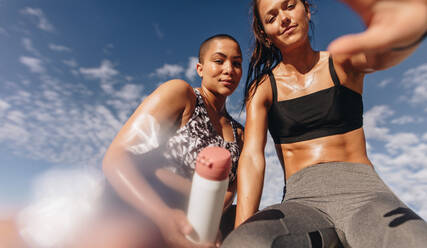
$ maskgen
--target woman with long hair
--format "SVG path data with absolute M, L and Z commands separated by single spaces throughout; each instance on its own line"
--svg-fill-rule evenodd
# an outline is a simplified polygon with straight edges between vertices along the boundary
M 427 242 L 427 224 L 395 196 L 379 177 L 367 155 L 362 117 L 363 113 L 362 91 L 365 74 L 394 66 L 410 55 L 425 36 L 427 25 L 427 1 L 412 0 L 402 1 L 379 0 L 344 1 L 362 17 L 368 27 L 364 33 L 342 37 L 331 44 L 328 51 L 315 51 L 310 44 L 309 29 L 311 18 L 311 4 L 306 0 L 253 0 L 253 30 L 255 38 L 255 45 L 249 67 L 245 93 L 246 113 L 245 142 L 239 162 L 238 172 L 236 228 L 224 242 L 222 247 L 423 247 Z M 267 128 L 273 138 L 278 156 L 284 172 L 286 183 L 286 192 L 282 204 L 275 205 L 257 213 L 263 187 L 265 168 L 264 150 L 266 143 Z
M 137 210 L 137 216 L 143 216 L 144 222 L 152 222 L 160 231 L 164 243 L 150 243 L 154 247 L 200 247 L 184 237 L 192 232 L 192 228 L 186 217 L 185 212 L 191 185 L 191 178 L 194 172 L 197 154 L 204 148 L 210 146 L 218 146 L 229 150 L 232 162 L 232 168 L 229 176 L 230 182 L 224 202 L 224 213 L 232 202 L 236 188 L 235 174 L 242 144 L 242 126 L 229 115 L 226 109 L 226 100 L 238 86 L 242 73 L 242 56 L 239 44 L 232 36 L 221 34 L 206 39 L 200 47 L 197 73 L 202 78 L 200 88 L 193 88 L 185 81 L 176 79 L 163 83 L 142 102 L 117 135 L 108 149 L 103 162 L 104 173 L 114 189 L 131 207 Z M 233 227 L 234 219 L 228 221 Z M 142 247 L 151 247 L 148 243 Z M 144 233 L 144 229 L 137 232 Z

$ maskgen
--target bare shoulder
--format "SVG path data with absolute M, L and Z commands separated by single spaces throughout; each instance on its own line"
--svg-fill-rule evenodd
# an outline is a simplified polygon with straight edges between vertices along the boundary
M 251 86 L 249 90 L 247 102 L 246 103 L 247 105 L 252 104 L 257 104 L 255 105 L 261 104 L 268 108 L 271 106 L 272 100 L 273 99 L 272 88 L 269 75 L 264 74 L 258 83 L 259 84 L 253 83 Z
M 156 88 L 144 101 L 150 103 L 168 103 L 169 106 L 171 102 L 175 106 L 181 106 L 186 105 L 190 102 L 195 102 L 195 96 L 194 92 L 192 88 L 186 81 L 178 79 L 174 79 L 163 83 Z
M 347 87 L 352 89 L 357 92 L 362 93 L 363 87 L 363 80 L 366 73 L 368 72 L 366 68 L 363 69 L 366 64 L 366 57 L 362 54 L 358 54 L 360 55 L 355 55 L 350 57 L 341 55 L 332 55 L 333 63 L 334 68 L 341 83 Z
M 174 98 L 179 98 L 186 97 L 190 96 L 195 94 L 194 93 L 193 88 L 186 81 L 179 79 L 173 79 L 163 83 L 155 90 L 159 92 L 159 93 L 167 95 Z
M 195 94 L 192 88 L 188 83 L 183 80 L 174 79 L 161 84 L 157 87 L 150 95 L 146 97 L 137 109 L 135 113 L 138 114 L 143 113 L 147 113 L 156 117 L 158 121 L 163 120 L 169 119 L 174 121 L 180 118 L 184 114 L 190 111 L 195 104 L 196 98 Z
M 351 56 L 345 55 L 333 55 L 333 59 L 334 63 L 338 73 L 340 70 L 344 72 L 348 75 L 350 75 L 354 77 L 359 77 L 363 78 L 365 74 L 375 72 L 373 63 L 374 65 L 373 59 L 369 60 L 365 53 L 358 53 L 360 54 L 355 54 Z

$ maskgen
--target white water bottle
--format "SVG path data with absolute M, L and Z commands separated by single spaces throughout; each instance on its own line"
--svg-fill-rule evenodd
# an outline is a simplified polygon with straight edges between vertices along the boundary
M 229 181 L 228 176 L 231 166 L 230 154 L 228 150 L 218 147 L 207 147 L 200 152 L 197 158 L 196 165 L 196 169 L 193 178 L 188 208 L 187 217 L 193 227 L 194 232 L 186 238 L 197 243 L 215 243 L 222 214 L 225 195 Z

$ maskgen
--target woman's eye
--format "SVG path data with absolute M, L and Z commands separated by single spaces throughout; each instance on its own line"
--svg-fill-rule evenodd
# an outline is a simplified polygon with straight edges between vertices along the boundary
M 241 62 L 234 62 L 233 65 L 238 68 L 241 68 Z
M 224 62 L 221 60 L 214 60 L 214 62 L 218 64 L 222 64 Z
M 273 15 L 272 17 L 271 17 L 267 19 L 267 23 L 271 23 L 274 22 L 275 18 Z
M 291 4 L 287 6 L 287 9 L 294 9 L 296 5 L 295 4 Z

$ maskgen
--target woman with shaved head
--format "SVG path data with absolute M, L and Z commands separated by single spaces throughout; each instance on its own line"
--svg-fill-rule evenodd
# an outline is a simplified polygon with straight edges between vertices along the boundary
M 229 115 L 225 105 L 227 97 L 231 95 L 238 86 L 242 73 L 242 56 L 239 44 L 232 36 L 221 34 L 206 39 L 200 47 L 197 71 L 202 80 L 199 88 L 193 88 L 183 80 L 175 79 L 162 84 L 142 102 L 117 135 L 108 149 L 103 162 L 103 170 L 109 181 L 120 196 L 136 210 L 138 214 L 150 221 L 158 228 L 167 247 L 193 247 L 197 246 L 185 238 L 193 230 L 185 215 L 186 208 L 191 184 L 190 180 L 194 172 L 197 154 L 206 146 L 219 146 L 229 150 L 231 154 L 232 168 L 229 176 L 230 182 L 224 203 L 224 213 L 232 202 L 235 192 L 237 163 L 242 145 L 242 126 Z M 232 228 L 233 219 L 227 221 Z M 158 243 L 156 247 L 163 247 Z

